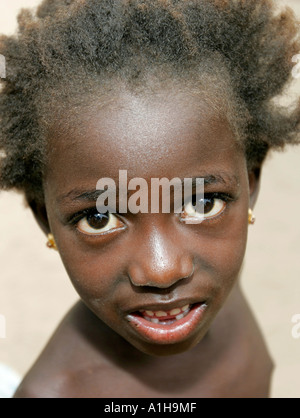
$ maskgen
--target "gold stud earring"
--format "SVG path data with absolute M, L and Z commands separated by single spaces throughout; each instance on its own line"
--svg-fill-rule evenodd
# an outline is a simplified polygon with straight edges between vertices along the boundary
M 248 213 L 248 223 L 249 225 L 253 225 L 254 224 L 256 219 L 253 213 L 252 209 L 249 208 Z
M 49 233 L 48 235 L 48 239 L 47 244 L 46 244 L 48 248 L 53 249 L 57 251 L 58 250 L 54 239 L 53 234 Z

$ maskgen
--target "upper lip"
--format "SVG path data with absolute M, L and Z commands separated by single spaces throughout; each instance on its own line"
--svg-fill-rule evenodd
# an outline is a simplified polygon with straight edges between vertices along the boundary
M 196 301 L 194 297 L 192 298 L 178 299 L 170 302 L 150 303 L 138 305 L 135 307 L 127 310 L 128 314 L 140 311 L 169 311 L 176 308 L 181 308 L 187 305 L 190 305 L 207 302 L 207 298 L 197 298 Z

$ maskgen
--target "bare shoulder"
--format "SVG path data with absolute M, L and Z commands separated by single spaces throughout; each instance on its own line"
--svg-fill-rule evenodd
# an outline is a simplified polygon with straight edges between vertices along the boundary
M 92 370 L 105 369 L 108 365 L 104 358 L 99 350 L 95 348 L 95 338 L 98 338 L 97 331 L 95 334 L 95 320 L 97 323 L 97 329 L 100 339 L 101 331 L 101 321 L 97 320 L 91 312 L 84 306 L 82 302 L 78 302 L 67 314 L 55 332 L 39 357 L 27 374 L 20 385 L 15 394 L 14 398 L 55 398 L 74 397 L 78 391 L 79 382 L 89 378 Z
M 212 338 L 219 341 L 219 345 L 224 345 L 223 349 L 219 350 L 221 354 L 219 362 L 215 357 L 215 372 L 211 376 L 213 380 L 212 384 L 215 388 L 217 394 L 221 397 L 230 397 L 265 398 L 270 396 L 270 388 L 273 369 L 274 365 L 264 338 L 257 323 L 256 319 L 252 312 L 238 285 L 217 318 L 211 330 Z
M 158 359 L 146 359 L 117 334 L 105 325 L 88 310 L 81 301 L 77 303 L 65 317 L 39 358 L 29 372 L 15 394 L 16 398 L 115 397 L 130 397 L 140 395 L 141 397 L 178 396 L 176 384 L 174 388 L 174 380 L 189 382 L 181 387 L 181 394 L 190 397 L 268 397 L 273 366 L 268 350 L 255 319 L 237 285 L 215 319 L 206 337 L 185 358 L 185 362 L 179 362 L 179 357 L 172 356 L 167 363 L 165 356 L 160 363 Z

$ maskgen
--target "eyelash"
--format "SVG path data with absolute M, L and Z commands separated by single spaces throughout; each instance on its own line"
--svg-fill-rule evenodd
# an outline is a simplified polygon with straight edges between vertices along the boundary
M 209 199 L 218 199 L 222 200 L 227 203 L 231 202 L 236 200 L 236 198 L 229 194 L 227 193 L 213 192 L 211 193 L 206 193 L 204 194 L 204 198 Z M 195 197 L 195 195 L 191 196 L 194 197 Z
M 80 221 L 81 220 L 88 216 L 99 212 L 94 208 L 96 207 L 91 207 L 93 208 L 88 208 L 81 211 L 77 212 L 69 217 L 67 220 L 67 224 L 71 225 L 72 226 L 76 226 Z M 215 192 L 211 193 L 207 193 L 203 196 L 207 199 L 218 199 L 222 200 L 227 204 L 235 201 L 236 199 L 231 195 L 227 193 L 224 193 Z M 216 218 L 212 218 L 214 219 L 209 219 L 205 220 L 205 222 L 209 222 Z M 188 203 L 186 203 L 181 206 L 183 207 Z M 118 216 L 118 212 L 114 215 Z M 191 196 L 194 198 L 195 196 L 196 195 Z M 221 216 L 221 214 L 216 217 Z

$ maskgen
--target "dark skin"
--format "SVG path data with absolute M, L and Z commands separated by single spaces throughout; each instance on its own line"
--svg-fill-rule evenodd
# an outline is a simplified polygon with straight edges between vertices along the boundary
M 16 397 L 268 397 L 272 364 L 259 330 L 240 290 L 239 279 L 246 247 L 248 224 L 248 208 L 254 206 L 260 182 L 256 174 L 248 172 L 244 155 L 234 136 L 224 113 L 211 109 L 196 93 L 168 91 L 160 94 L 139 96 L 125 92 L 98 108 L 83 110 L 76 123 L 53 124 L 49 132 L 49 159 L 45 179 L 45 208 L 33 204 L 36 218 L 45 232 L 52 231 L 68 274 L 81 299 L 68 314 L 16 393 Z M 74 224 L 67 223 L 70 215 L 95 207 L 95 199 L 77 197 L 94 189 L 99 178 L 110 177 L 117 182 L 120 169 L 128 170 L 128 179 L 141 176 L 150 184 L 151 178 L 175 178 L 208 177 L 216 179 L 205 187 L 205 193 L 231 195 L 230 201 L 224 203 L 219 214 L 199 224 L 185 224 L 181 214 L 170 213 L 117 215 L 111 229 L 105 232 L 87 230 L 84 216 Z M 156 342 L 143 336 L 130 322 L 129 315 L 141 309 L 156 311 L 167 310 L 205 301 L 207 305 L 204 314 L 186 336 L 179 335 L 172 341 Z

